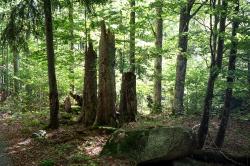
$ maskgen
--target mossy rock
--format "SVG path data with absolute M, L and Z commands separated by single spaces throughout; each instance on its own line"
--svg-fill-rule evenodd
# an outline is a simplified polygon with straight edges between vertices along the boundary
M 111 138 L 108 141 L 104 147 L 100 155 L 111 156 L 121 158 L 126 158 L 132 160 L 136 162 L 141 162 L 150 160 L 157 159 L 171 160 L 187 156 L 192 153 L 195 148 L 196 143 L 195 142 L 195 137 L 191 130 L 179 127 L 160 127 L 156 128 L 140 129 L 125 130 L 121 129 L 112 134 Z

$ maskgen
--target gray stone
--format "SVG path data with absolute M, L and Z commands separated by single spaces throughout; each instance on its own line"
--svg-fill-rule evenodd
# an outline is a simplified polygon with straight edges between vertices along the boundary
M 187 156 L 192 153 L 195 148 L 196 143 L 195 141 L 195 137 L 191 130 L 179 127 L 160 127 L 156 128 L 138 129 L 124 130 L 120 129 L 115 132 L 108 141 L 104 147 L 100 155 L 109 155 L 115 157 L 124 158 L 124 157 L 132 160 L 136 162 L 141 162 L 150 160 L 157 159 L 171 160 Z

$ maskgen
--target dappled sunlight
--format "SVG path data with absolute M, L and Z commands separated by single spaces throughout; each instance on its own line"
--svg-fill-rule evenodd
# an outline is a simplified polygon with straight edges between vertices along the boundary
M 16 143 L 17 144 L 11 146 L 6 149 L 6 150 L 9 154 L 13 154 L 17 153 L 31 149 L 31 147 L 29 146 L 32 142 L 33 141 L 29 138 L 25 140 L 20 140 L 20 142 Z
M 82 150 L 87 154 L 90 156 L 98 156 L 100 153 L 102 149 L 108 138 L 108 136 L 94 136 L 92 137 L 87 137 L 85 142 L 81 143 L 83 144 L 78 147 L 78 148 Z

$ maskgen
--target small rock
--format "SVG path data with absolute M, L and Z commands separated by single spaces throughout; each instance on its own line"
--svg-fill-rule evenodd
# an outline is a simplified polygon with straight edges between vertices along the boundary
M 39 131 L 32 134 L 32 138 L 44 138 L 46 135 L 46 131 L 44 130 L 39 130 Z

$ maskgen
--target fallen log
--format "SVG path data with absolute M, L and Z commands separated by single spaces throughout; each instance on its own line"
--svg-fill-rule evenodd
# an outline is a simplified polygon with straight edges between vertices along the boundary
M 190 158 L 192 158 L 192 159 L 209 163 L 228 164 L 231 164 L 239 166 L 246 166 L 250 165 L 250 156 L 234 156 L 225 152 L 212 150 L 195 150 L 191 156 L 190 154 Z
M 250 164 L 249 156 L 234 156 L 230 154 L 221 151 L 209 150 L 195 150 L 193 153 L 185 158 L 181 158 L 172 160 L 166 160 L 163 158 L 158 158 L 141 162 L 136 165 L 138 166 L 142 166 L 161 165 L 166 165 L 170 166 L 175 165 L 202 165 L 205 163 L 213 165 L 215 164 L 218 165 L 218 164 L 228 166 L 249 166 Z

